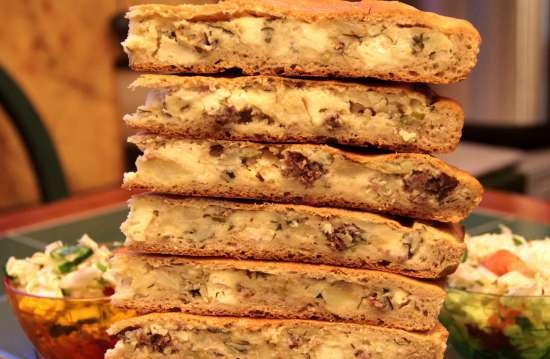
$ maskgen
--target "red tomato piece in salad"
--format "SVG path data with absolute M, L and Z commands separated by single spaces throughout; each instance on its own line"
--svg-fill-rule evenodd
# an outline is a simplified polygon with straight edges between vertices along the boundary
M 506 274 L 512 271 L 517 271 L 528 277 L 534 277 L 534 272 L 523 260 L 513 253 L 507 250 L 502 249 L 495 252 L 485 257 L 480 263 L 486 268 L 495 274 L 501 276 Z
M 498 313 L 493 314 L 488 320 L 488 324 L 492 327 L 500 330 L 504 329 L 508 326 L 516 323 L 516 318 L 521 316 L 523 312 L 513 309 L 509 308 L 499 303 L 498 309 L 499 307 Z

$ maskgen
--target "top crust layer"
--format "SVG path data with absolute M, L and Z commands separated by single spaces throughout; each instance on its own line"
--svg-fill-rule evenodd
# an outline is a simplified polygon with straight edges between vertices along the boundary
M 449 101 L 456 105 L 457 111 L 460 111 L 460 105 L 451 99 L 440 96 L 432 90 L 429 86 L 422 84 L 400 83 L 392 83 L 374 80 L 356 79 L 337 80 L 312 78 L 308 79 L 290 78 L 266 75 L 252 76 L 224 77 L 220 76 L 216 77 L 202 76 L 186 76 L 155 74 L 142 74 L 129 85 L 129 88 L 134 90 L 138 88 L 157 89 L 165 89 L 176 88 L 184 86 L 204 86 L 206 82 L 213 83 L 219 87 L 231 88 L 242 86 L 261 86 L 311 87 L 322 86 L 336 87 L 346 89 L 361 89 L 365 91 L 374 90 L 384 93 L 395 94 L 406 96 L 421 96 L 426 97 L 428 102 L 432 104 L 442 100 Z
M 423 12 L 413 7 L 397 1 L 386 1 L 368 0 L 358 1 L 326 0 L 322 1 L 316 0 L 228 0 L 215 4 L 194 5 L 184 4 L 175 6 L 165 5 L 140 5 L 131 7 L 127 17 L 131 19 L 145 18 L 151 16 L 160 16 L 168 19 L 203 20 L 220 20 L 247 15 L 289 17 L 308 22 L 313 22 L 320 19 L 334 19 L 345 18 L 349 20 L 378 20 L 393 24 L 430 27 L 445 33 L 456 33 L 460 32 L 472 35 L 479 43 L 481 38 L 478 32 L 471 23 L 465 20 L 448 17 L 429 12 Z
M 156 324 L 167 325 L 177 325 L 182 324 L 195 325 L 199 327 L 206 325 L 225 327 L 231 326 L 242 327 L 253 329 L 272 326 L 292 326 L 317 327 L 358 329 L 369 328 L 375 328 L 380 331 L 397 335 L 400 335 L 403 331 L 399 329 L 374 326 L 362 324 L 347 323 L 325 322 L 295 319 L 272 319 L 225 317 L 201 316 L 179 312 L 177 313 L 152 313 L 116 322 L 108 330 L 109 335 L 116 335 L 130 328 L 138 328 Z M 428 336 L 431 336 L 445 340 L 447 337 L 447 332 L 443 326 L 438 323 L 434 328 L 427 332 L 409 332 L 409 335 L 420 338 Z

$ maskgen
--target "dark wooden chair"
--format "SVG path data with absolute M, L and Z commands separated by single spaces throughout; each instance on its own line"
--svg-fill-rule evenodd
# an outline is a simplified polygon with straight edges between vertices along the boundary
M 35 109 L 20 87 L 0 65 L 0 105 L 4 108 L 15 127 L 25 146 L 31 160 L 36 177 L 37 175 L 42 201 L 49 202 L 61 199 L 69 196 L 69 192 L 61 165 L 54 145 L 48 132 Z

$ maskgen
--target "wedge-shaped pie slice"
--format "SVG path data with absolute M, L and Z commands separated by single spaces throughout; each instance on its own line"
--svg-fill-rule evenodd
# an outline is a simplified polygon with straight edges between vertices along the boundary
M 144 255 L 121 253 L 113 259 L 113 273 L 117 279 L 116 292 L 112 298 L 115 305 L 135 309 L 141 312 L 152 312 L 178 310 L 194 314 L 306 319 L 335 320 L 372 324 L 409 330 L 430 330 L 436 325 L 437 317 L 445 295 L 444 290 L 437 286 L 391 273 L 318 265 L 278 262 L 269 262 Z
M 370 77 L 392 80 L 432 83 L 448 83 L 463 80 L 475 65 L 480 43 L 479 33 L 469 22 L 422 11 L 398 2 L 383 1 L 297 0 L 228 0 L 217 4 L 168 6 L 150 5 L 132 7 L 127 15 L 130 21 L 129 37 L 122 43 L 134 70 L 150 72 L 177 72 L 210 73 L 236 68 L 247 74 L 301 75 L 319 76 Z
M 299 320 L 272 320 L 225 317 L 211 317 L 190 315 L 181 313 L 152 314 L 118 322 L 109 329 L 110 334 L 118 337 L 118 342 L 114 349 L 107 351 L 106 359 L 180 359 L 184 358 L 205 359 L 215 358 L 238 359 L 304 359 L 308 358 L 315 359 L 341 358 L 368 359 L 404 358 L 411 359 L 443 359 L 448 333 L 439 323 L 432 331 L 424 333 L 412 333 L 401 330 L 365 325 Z
M 317 205 L 357 208 L 444 222 L 456 222 L 466 217 L 480 201 L 483 189 L 476 179 L 436 158 L 421 154 L 402 154 L 368 155 L 347 152 L 325 145 L 292 144 L 288 145 L 272 145 L 249 142 L 181 139 L 150 135 L 138 135 L 130 138 L 130 142 L 136 143 L 144 153 L 137 161 L 137 172 L 125 174 L 124 186 L 128 188 L 140 188 L 169 193 L 218 197 L 266 199 L 281 202 L 298 202 Z
M 430 223 L 401 219 L 395 219 L 365 212 L 297 205 L 267 204 L 257 204 L 201 198 L 181 198 L 148 194 L 133 197 L 130 203 L 130 213 L 122 228 L 126 238 L 126 246 L 137 252 L 176 255 L 203 256 L 304 262 L 389 271 L 415 277 L 438 278 L 453 272 L 462 259 L 465 251 L 462 226 Z
M 438 98 L 426 91 L 403 85 L 370 85 L 357 83 L 290 79 L 262 76 L 227 78 L 151 75 L 145 75 L 136 80 L 132 86 L 151 89 L 146 104 L 139 107 L 136 113 L 125 116 L 126 123 L 131 127 L 161 134 L 183 135 L 184 137 L 275 142 L 325 143 L 332 142 L 362 146 L 371 146 L 409 152 L 448 152 L 453 150 L 459 141 L 463 124 L 463 112 L 459 105 L 450 100 Z

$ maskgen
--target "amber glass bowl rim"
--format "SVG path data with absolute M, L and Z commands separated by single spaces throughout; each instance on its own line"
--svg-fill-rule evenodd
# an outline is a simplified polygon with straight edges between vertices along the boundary
M 445 288 L 446 292 L 452 291 L 461 292 L 470 295 L 489 297 L 498 298 L 514 298 L 521 299 L 521 298 L 525 299 L 550 298 L 550 294 L 546 295 L 508 295 L 492 293 L 487 293 L 475 291 L 465 290 L 467 289 L 457 288 L 448 286 Z
M 74 298 L 56 297 L 34 294 L 26 292 L 13 286 L 11 279 L 6 275 L 3 280 L 4 285 L 7 293 L 13 293 L 17 295 L 40 299 L 57 300 L 65 302 L 83 303 L 100 302 L 110 302 L 110 296 L 106 296 L 87 298 Z

